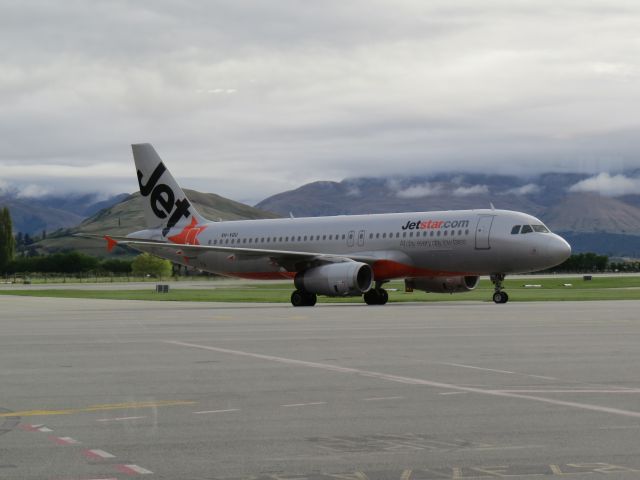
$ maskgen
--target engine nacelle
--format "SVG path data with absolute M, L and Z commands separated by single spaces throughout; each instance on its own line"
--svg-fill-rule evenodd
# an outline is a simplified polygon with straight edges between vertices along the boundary
M 360 295 L 368 291 L 371 287 L 373 280 L 373 270 L 368 264 L 352 261 L 347 262 L 334 263 L 311 268 L 305 271 L 298 273 L 295 278 L 295 284 L 296 288 L 307 292 L 330 296 L 353 296 Z
M 418 290 L 435 293 L 453 293 L 466 292 L 475 289 L 479 282 L 479 276 L 457 276 L 455 277 L 429 277 L 409 278 L 405 279 L 405 288 L 407 291 Z

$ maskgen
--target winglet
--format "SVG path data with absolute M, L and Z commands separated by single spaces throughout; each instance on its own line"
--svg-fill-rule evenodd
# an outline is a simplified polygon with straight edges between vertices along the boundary
M 109 236 L 105 234 L 104 238 L 107 242 L 107 251 L 110 252 L 118 245 L 118 242 Z

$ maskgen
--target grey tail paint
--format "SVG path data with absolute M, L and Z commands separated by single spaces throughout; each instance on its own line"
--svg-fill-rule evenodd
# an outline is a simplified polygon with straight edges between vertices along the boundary
M 151 144 L 144 143 L 142 144 L 133 144 L 132 148 L 140 190 L 143 200 L 145 221 L 149 229 L 161 229 L 164 238 L 174 229 L 182 229 L 188 226 L 208 222 L 197 211 L 166 167 Z

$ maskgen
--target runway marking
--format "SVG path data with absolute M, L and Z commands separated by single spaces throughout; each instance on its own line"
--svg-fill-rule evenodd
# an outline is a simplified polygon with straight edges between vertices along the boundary
M 134 420 L 148 418 L 145 416 L 133 416 L 131 417 L 126 417 L 108 418 L 98 419 L 95 421 L 100 422 L 106 422 L 123 421 Z
M 89 449 L 91 450 L 87 450 L 83 451 L 83 455 L 91 459 L 111 459 L 115 458 L 115 455 L 100 449 Z
M 452 395 L 467 394 L 468 392 L 459 391 L 456 391 L 452 392 L 442 392 L 438 394 L 440 395 Z
M 134 464 L 122 464 L 115 467 L 121 472 L 130 475 L 137 475 L 152 474 L 153 472 L 149 470 Z
M 53 432 L 53 430 L 41 424 L 36 425 L 24 424 L 23 424 L 19 426 L 22 430 L 35 432 L 48 433 Z
M 463 364 L 443 362 L 438 362 L 439 364 L 444 365 L 453 366 L 463 368 L 479 370 L 506 374 L 524 376 L 543 379 L 550 380 L 557 380 L 557 378 L 546 376 L 528 374 L 511 371 L 496 369 L 486 368 Z
M 613 389 L 609 390 L 597 389 L 533 389 L 527 390 L 515 389 L 511 389 L 505 390 L 503 389 L 499 392 L 510 393 L 590 393 L 613 394 L 640 394 L 640 389 L 631 389 L 625 390 Z
M 325 405 L 328 403 L 326 402 L 311 402 L 309 403 L 305 403 L 289 404 L 279 405 L 282 407 L 293 407 L 310 406 L 321 405 Z
M 81 442 L 70 437 L 62 437 L 50 436 L 49 438 L 53 441 L 59 445 L 79 445 Z
M 112 404 L 100 405 L 95 405 L 83 408 L 79 408 L 59 410 L 35 410 L 7 413 L 0 413 L 0 417 L 18 416 L 22 417 L 35 416 L 67 415 L 79 413 L 87 413 L 103 411 L 140 408 L 152 408 L 172 406 L 184 406 L 197 404 L 197 402 L 191 401 L 152 401 L 148 402 L 136 402 Z
M 404 399 L 404 397 L 402 396 L 390 396 L 388 397 L 376 397 L 366 398 L 362 400 L 365 401 L 378 401 L 393 400 L 397 400 Z
M 198 415 L 205 414 L 214 414 L 219 413 L 236 412 L 241 410 L 239 409 L 226 409 L 222 410 L 216 410 L 202 411 L 194 412 L 192 413 Z
M 162 341 L 164 343 L 210 351 L 270 361 L 290 365 L 300 366 L 341 373 L 356 375 L 368 378 L 372 378 L 410 385 L 429 386 L 446 390 L 454 390 L 492 396 L 526 400 L 590 411 L 605 413 L 634 418 L 640 418 L 640 412 L 621 409 L 594 404 L 566 401 L 538 396 L 506 392 L 495 390 L 467 387 L 446 383 L 383 373 L 333 365 L 254 353 L 177 341 Z

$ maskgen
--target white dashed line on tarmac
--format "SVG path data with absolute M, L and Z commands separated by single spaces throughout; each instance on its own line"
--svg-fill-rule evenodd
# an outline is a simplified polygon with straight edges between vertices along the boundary
M 397 400 L 404 399 L 404 397 L 402 396 L 391 396 L 387 397 L 372 397 L 363 399 L 363 401 L 378 401 L 393 400 Z
M 108 418 L 98 419 L 95 421 L 100 422 L 108 422 L 125 421 L 141 419 L 148 418 L 145 416 L 136 416 L 134 417 L 126 417 Z
M 203 411 L 191 412 L 196 415 L 209 414 L 225 413 L 232 412 L 236 412 L 241 410 L 239 409 L 225 409 L 221 410 L 213 410 Z
M 640 418 L 640 412 L 602 405 L 560 400 L 553 398 L 524 394 L 503 392 L 498 390 L 466 387 L 459 385 L 399 375 L 395 375 L 349 367 L 295 359 L 231 349 L 191 343 L 172 340 L 172 341 L 165 340 L 163 343 L 250 358 L 269 361 L 289 365 L 317 369 L 321 370 L 382 380 L 408 385 L 418 385 L 490 396 L 545 403 L 546 404 L 634 418 Z
M 439 362 L 439 364 L 444 365 L 477 370 L 506 374 L 524 376 L 542 379 L 551 380 L 557 380 L 557 378 L 546 376 L 528 374 L 511 371 L 498 369 L 494 369 L 463 364 L 443 362 Z
M 328 403 L 326 402 L 311 402 L 307 403 L 287 404 L 281 405 L 281 407 L 297 407 L 308 406 L 325 405 Z

